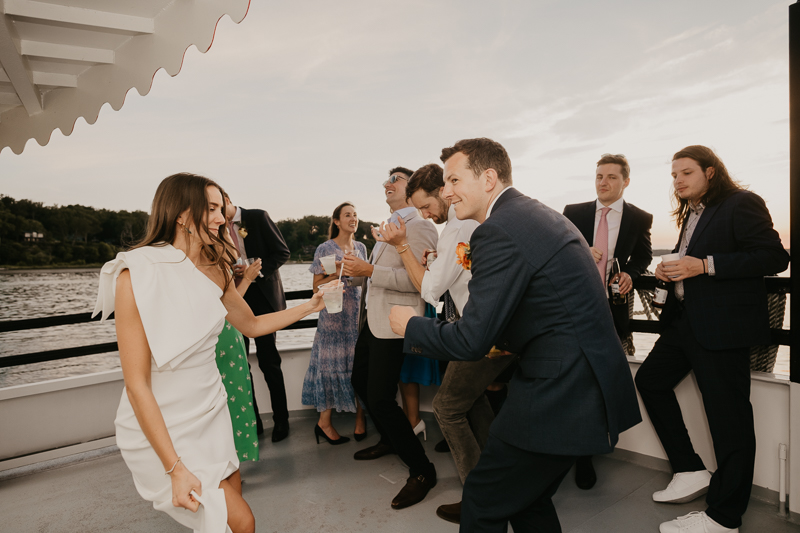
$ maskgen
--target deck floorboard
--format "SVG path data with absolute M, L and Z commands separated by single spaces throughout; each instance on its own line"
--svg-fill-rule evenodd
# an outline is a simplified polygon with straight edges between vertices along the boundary
M 353 452 L 378 441 L 374 431 L 366 441 L 335 446 L 316 443 L 312 434 L 316 418 L 292 417 L 290 438 L 273 445 L 267 437 L 261 440 L 261 461 L 242 464 L 244 495 L 255 514 L 258 532 L 404 532 L 458 532 L 458 527 L 434 516 L 437 506 L 460 500 L 461 486 L 450 454 L 437 453 L 432 449 L 442 436 L 433 419 L 427 418 L 428 440 L 423 444 L 438 471 L 438 484 L 423 502 L 405 510 L 393 511 L 389 503 L 403 485 L 408 471 L 394 454 L 374 461 L 353 461 Z M 166 533 L 188 531 L 138 497 L 131 476 L 118 452 L 87 461 L 0 481 L 0 531 L 11 533 L 114 532 L 147 533 L 156 531 Z M 624 533 L 658 532 L 658 523 L 705 507 L 703 500 L 675 506 L 653 503 L 651 493 L 666 486 L 669 474 L 607 457 L 595 457 L 598 483 L 590 492 L 576 488 L 572 472 L 568 475 L 554 499 L 565 533 L 619 532 Z M 753 500 L 743 522 L 742 533 L 800 533 L 800 525 L 778 516 L 775 506 Z M 345 435 L 352 434 L 353 417 L 335 417 L 337 428 Z

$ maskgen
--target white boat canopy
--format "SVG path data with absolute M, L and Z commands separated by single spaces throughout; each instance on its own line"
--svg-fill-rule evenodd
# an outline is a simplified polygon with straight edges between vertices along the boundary
M 173 77 L 180 71 L 185 51 L 191 44 L 204 53 L 211 47 L 218 21 L 226 14 L 237 24 L 246 16 L 250 0 L 0 0 L 0 117 L 0 152 L 8 146 L 19 155 L 30 138 L 45 146 L 56 127 L 66 136 L 70 135 L 78 118 L 82 117 L 90 124 L 95 123 L 102 105 L 108 102 L 115 111 L 121 109 L 128 91 L 135 87 L 142 96 L 150 91 L 155 73 L 162 67 Z

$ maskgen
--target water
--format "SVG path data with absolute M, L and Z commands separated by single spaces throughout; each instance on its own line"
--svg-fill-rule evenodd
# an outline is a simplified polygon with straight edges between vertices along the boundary
M 0 274 L 0 321 L 71 314 L 92 311 L 96 300 L 99 271 L 87 270 L 56 270 Z M 115 342 L 114 322 L 104 324 L 94 323 L 63 326 L 0 334 L 0 357 L 5 356 L 102 343 Z M 5 387 L 119 368 L 118 354 L 115 352 L 0 369 L 0 388 Z M 311 289 L 312 276 L 306 264 L 283 265 L 281 272 L 285 290 L 290 291 Z M 278 332 L 278 346 L 307 345 L 313 342 L 315 328 Z M 636 357 L 642 359 L 649 353 L 658 336 L 654 334 L 635 333 Z M 780 346 L 774 373 L 789 374 L 789 346 Z M 784 328 L 789 329 L 789 304 L 787 303 Z M 640 312 L 644 309 L 637 296 L 634 309 Z M 290 307 L 301 304 L 303 300 L 288 301 Z M 658 260 L 654 259 L 651 272 Z M 315 314 L 307 318 L 316 318 Z
M 4 303 L 0 309 L 0 321 L 90 312 L 94 309 L 97 293 L 99 270 L 53 270 L 0 274 L 0 300 Z M 0 357 L 116 341 L 114 321 L 103 324 L 96 322 L 15 332 L 0 333 Z M 105 353 L 0 369 L 0 388 L 115 369 L 120 367 L 117 352 Z M 280 268 L 285 291 L 307 290 L 311 288 L 312 277 L 307 264 L 290 264 Z M 315 328 L 277 332 L 278 347 L 292 345 L 307 345 L 313 342 Z M 289 307 L 301 304 L 304 300 L 287 301 Z M 318 315 L 312 314 L 307 319 L 315 319 Z

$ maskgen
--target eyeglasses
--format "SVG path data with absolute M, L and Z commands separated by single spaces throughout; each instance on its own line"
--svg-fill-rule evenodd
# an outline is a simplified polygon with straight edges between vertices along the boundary
M 396 174 L 392 174 L 388 179 L 383 182 L 384 187 L 390 184 L 394 184 L 396 181 L 401 180 L 407 180 L 407 178 L 401 175 Z

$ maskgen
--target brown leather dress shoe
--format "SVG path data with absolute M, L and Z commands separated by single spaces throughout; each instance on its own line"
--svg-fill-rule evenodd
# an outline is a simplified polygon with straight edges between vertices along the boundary
M 449 522 L 460 524 L 461 506 L 461 502 L 457 502 L 459 503 L 441 505 L 437 509 L 436 514 L 441 518 Z
M 376 459 L 388 454 L 395 453 L 392 447 L 387 444 L 379 443 L 375 445 L 356 452 L 354 455 L 354 460 L 371 460 Z
M 423 500 L 431 488 L 435 487 L 437 480 L 435 474 L 432 476 L 425 476 L 421 475 L 414 477 L 409 477 L 406 484 L 403 488 L 393 500 L 390 506 L 394 509 L 402 509 L 415 504 Z

